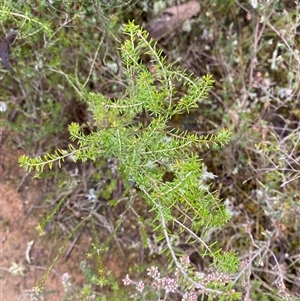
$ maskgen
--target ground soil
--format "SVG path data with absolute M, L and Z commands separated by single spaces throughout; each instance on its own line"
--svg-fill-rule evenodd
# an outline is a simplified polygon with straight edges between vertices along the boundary
M 54 242 L 49 236 L 39 236 L 35 228 L 42 217 L 31 209 L 43 196 L 43 192 L 39 180 L 32 179 L 32 175 L 27 175 L 25 171 L 19 167 L 17 161 L 19 156 L 22 152 L 18 150 L 14 150 L 14 147 L 2 139 L 2 143 L 0 147 L 0 237 L 0 301 L 27 300 L 33 300 L 28 297 L 22 296 L 25 290 L 31 289 L 39 282 L 47 269 L 55 257 L 58 248 L 63 242 L 58 239 Z M 88 238 L 80 237 L 67 260 L 60 258 L 48 276 L 45 285 L 46 294 L 43 295 L 43 300 L 62 300 L 64 293 L 61 278 L 64 273 L 69 273 L 73 284 L 79 285 L 83 284 L 84 278 L 82 273 L 79 268 L 79 263 L 84 259 L 89 246 Z M 109 260 L 109 268 L 114 271 L 116 276 L 119 277 L 124 273 L 120 268 L 122 264 L 116 260 Z M 14 264 L 17 271 L 14 275 L 10 269 Z M 29 251 L 30 263 L 26 257 L 26 249 L 31 250 Z M 28 243 L 33 242 L 32 248 L 28 249 Z

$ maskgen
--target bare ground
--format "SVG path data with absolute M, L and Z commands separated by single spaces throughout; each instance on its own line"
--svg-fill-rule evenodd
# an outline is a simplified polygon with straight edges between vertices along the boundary
M 31 289 L 39 282 L 47 269 L 57 254 L 58 247 L 62 245 L 62 239 L 57 238 L 54 242 L 48 235 L 43 236 L 39 236 L 35 228 L 43 216 L 39 216 L 31 210 L 33 205 L 44 195 L 39 180 L 33 180 L 31 176 L 25 178 L 26 174 L 24 170 L 19 167 L 17 162 L 20 151 L 13 151 L 6 143 L 1 145 L 0 150 L 0 234 L 1 241 L 0 258 L 0 301 L 27 300 L 34 300 L 28 296 L 24 296 L 24 291 Z M 43 300 L 62 300 L 63 296 L 62 275 L 67 272 L 71 277 L 72 283 L 76 285 L 81 285 L 85 279 L 79 268 L 79 263 L 84 259 L 89 246 L 89 238 L 81 237 L 76 244 L 67 260 L 62 257 L 55 265 L 47 278 L 45 285 L 45 292 L 43 295 Z M 113 260 L 108 260 L 109 268 L 114 271 L 115 276 L 120 277 L 122 273 L 122 265 L 116 258 Z M 28 247 L 31 242 L 32 246 Z

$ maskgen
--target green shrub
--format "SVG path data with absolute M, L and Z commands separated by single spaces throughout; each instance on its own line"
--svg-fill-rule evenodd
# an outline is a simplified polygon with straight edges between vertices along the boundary
M 165 59 L 157 49 L 153 40 L 148 41 L 146 33 L 133 23 L 124 26 L 125 41 L 120 48 L 127 85 L 125 93 L 117 99 L 110 99 L 99 93 L 85 93 L 89 109 L 93 115 L 92 130 L 88 135 L 82 131 L 80 125 L 73 123 L 69 126 L 70 138 L 72 142 L 67 150 L 57 149 L 55 153 L 33 158 L 24 155 L 19 158 L 19 164 L 28 171 L 35 170 L 37 175 L 52 168 L 55 163 L 61 164 L 67 158 L 77 161 L 96 160 L 100 158 L 116 158 L 119 171 L 126 186 L 134 185 L 140 192 L 154 216 L 152 227 L 158 236 L 158 240 L 163 240 L 167 243 L 163 251 L 168 257 L 171 266 L 176 267 L 184 277 L 188 279 L 194 287 L 213 294 L 223 294 L 222 300 L 238 300 L 239 295 L 220 282 L 203 285 L 186 272 L 178 259 L 179 254 L 174 243 L 178 235 L 184 235 L 186 242 L 202 244 L 203 248 L 202 256 L 211 257 L 211 262 L 215 269 L 225 273 L 231 273 L 237 270 L 238 261 L 234 252 L 223 252 L 212 245 L 208 246 L 198 234 L 201 228 L 204 233 L 215 227 L 221 227 L 231 218 L 224 206 L 214 193 L 210 192 L 206 180 L 205 168 L 201 160 L 193 150 L 212 147 L 216 149 L 229 142 L 230 134 L 225 128 L 213 135 L 202 136 L 172 128 L 168 124 L 171 118 L 178 114 L 188 113 L 192 108 L 197 108 L 199 103 L 206 97 L 213 83 L 211 76 L 207 75 L 199 79 L 195 79 L 179 69 L 167 64 Z M 187 93 L 181 97 L 176 95 L 175 83 L 186 87 Z M 141 55 L 150 55 L 150 68 L 140 62 Z M 141 121 L 140 115 L 145 112 L 150 116 L 146 125 Z M 97 247 L 99 251 L 107 248 L 107 242 Z M 164 178 L 167 173 L 172 175 L 170 179 Z M 180 234 L 173 232 L 176 227 Z

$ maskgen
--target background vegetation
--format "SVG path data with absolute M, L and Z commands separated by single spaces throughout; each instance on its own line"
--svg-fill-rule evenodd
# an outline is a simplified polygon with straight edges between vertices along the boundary
M 122 298 L 146 300 L 192 300 L 210 298 L 214 300 L 298 300 L 300 295 L 300 196 L 299 123 L 300 115 L 299 86 L 299 3 L 288 1 L 234 1 L 202 0 L 200 13 L 175 32 L 158 42 L 157 48 L 162 50 L 164 70 L 184 70 L 195 81 L 206 74 L 211 74 L 215 82 L 207 97 L 184 114 L 173 114 L 165 119 L 171 130 L 212 137 L 226 127 L 231 133 L 231 140 L 223 147 L 192 147 L 188 150 L 202 160 L 201 176 L 206 176 L 207 193 L 219 200 L 231 217 L 228 222 L 206 228 L 202 226 L 193 231 L 201 241 L 192 240 L 178 227 L 169 227 L 173 247 L 177 255 L 189 255 L 189 262 L 184 261 L 185 257 L 178 256 L 182 273 L 199 277 L 207 291 L 184 278 L 177 280 L 174 262 L 168 252 L 168 241 L 152 226 L 155 215 L 145 197 L 136 176 L 130 179 L 124 167 L 120 168 L 121 154 L 114 154 L 80 162 L 67 159 L 60 168 L 54 164 L 52 170 L 41 174 L 41 184 L 47 192 L 43 201 L 45 219 L 41 222 L 39 230 L 45 230 L 48 235 L 64 235 L 66 244 L 70 240 L 76 243 L 76 233 L 80 231 L 94 238 L 86 265 L 81 264 L 87 283 L 81 288 L 69 288 L 66 292 L 66 300 L 118 300 Z M 91 109 L 91 95 L 102 95 L 107 102 L 119 99 L 127 93 L 131 84 L 122 66 L 123 42 L 128 40 L 122 26 L 132 20 L 143 27 L 153 18 L 159 4 L 176 5 L 181 1 L 131 1 L 127 3 L 98 1 L 0 1 L 0 25 L 3 30 L 2 38 L 11 29 L 18 29 L 18 39 L 11 48 L 11 63 L 17 73 L 15 77 L 1 71 L 0 98 L 9 108 L 0 116 L 4 127 L 2 142 L 7 141 L 31 158 L 69 148 L 69 129 L 74 138 L 77 129 L 68 127 L 73 122 L 79 124 L 82 139 L 102 128 L 106 128 L 126 112 L 118 111 L 111 115 Z M 102 259 L 107 249 L 124 255 L 124 282 L 114 278 L 106 269 Z M 211 256 L 204 256 L 204 245 L 210 246 L 215 243 L 212 254 L 238 254 L 239 268 L 230 272 L 219 269 Z M 120 118 L 122 127 L 133 119 L 136 128 L 147 129 L 154 115 L 145 108 L 125 120 Z M 150 70 L 153 65 L 153 53 L 142 52 L 134 61 Z M 193 95 L 185 85 L 173 78 L 178 100 L 185 95 Z M 176 281 L 174 291 L 159 290 L 162 280 Z M 163 183 L 174 183 L 173 175 L 167 167 L 160 176 Z M 160 90 L 165 83 L 157 74 L 158 78 L 146 78 Z M 223 295 L 216 292 L 209 294 L 209 289 L 223 290 Z M 151 266 L 158 266 L 161 274 L 151 270 Z M 229 267 L 237 266 L 230 256 Z M 207 275 L 215 275 L 209 283 Z

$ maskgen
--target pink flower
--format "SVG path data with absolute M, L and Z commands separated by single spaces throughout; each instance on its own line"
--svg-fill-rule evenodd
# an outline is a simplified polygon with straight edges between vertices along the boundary
M 188 269 L 190 265 L 190 261 L 189 256 L 184 256 L 180 258 L 181 263 L 183 267 L 183 268 L 187 270 Z
M 148 271 L 147 275 L 154 279 L 158 279 L 160 278 L 160 274 L 157 267 L 153 266 L 152 266 L 146 270 Z
M 128 285 L 132 284 L 133 281 L 130 279 L 128 273 L 124 279 L 122 279 L 122 280 L 124 284 L 124 285 Z
M 197 294 L 196 294 L 192 292 L 188 293 L 185 293 L 183 296 L 182 301 L 197 301 L 198 297 Z
M 144 289 L 144 282 L 141 281 L 140 280 L 136 286 L 136 290 L 140 292 L 142 292 Z

